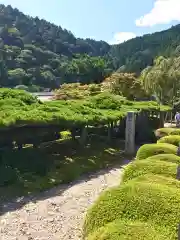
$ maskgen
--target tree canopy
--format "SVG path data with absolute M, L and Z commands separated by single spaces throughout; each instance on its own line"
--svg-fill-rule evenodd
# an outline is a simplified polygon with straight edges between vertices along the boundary
M 173 105 L 179 99 L 180 95 L 180 81 L 179 83 L 180 75 L 180 57 L 175 58 L 177 57 L 169 58 L 159 57 L 154 61 L 154 65 L 152 67 L 148 67 L 142 72 L 141 77 L 141 81 L 144 88 L 148 93 L 155 96 L 159 101 L 159 102 L 168 104 Z
M 0 86 L 7 87 L 14 87 L 18 85 L 24 85 L 31 89 L 49 88 L 53 89 L 58 87 L 63 83 L 70 83 L 78 82 L 84 84 L 100 83 L 105 78 L 109 76 L 113 71 L 134 73 L 139 74 L 145 68 L 152 65 L 155 58 L 161 55 L 167 57 L 174 56 L 179 57 L 180 39 L 179 33 L 180 25 L 173 27 L 168 30 L 161 32 L 147 35 L 133 39 L 118 45 L 110 45 L 104 41 L 97 41 L 88 38 L 84 39 L 76 38 L 71 32 L 45 20 L 28 16 L 10 6 L 5 6 L 1 4 L 0 7 L 0 68 Z

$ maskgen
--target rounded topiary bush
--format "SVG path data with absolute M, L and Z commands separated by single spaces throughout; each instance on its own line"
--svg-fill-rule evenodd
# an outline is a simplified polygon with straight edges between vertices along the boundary
M 180 142 L 180 135 L 171 135 L 163 137 L 159 140 L 158 141 L 157 143 L 159 144 L 160 143 L 167 143 L 172 144 L 176 146 L 179 146 Z
M 86 237 L 91 233 L 95 232 L 99 228 L 104 226 L 108 223 L 118 219 L 125 219 L 135 221 L 137 220 L 142 222 L 146 222 L 150 224 L 162 226 L 166 226 L 166 228 L 171 230 L 171 235 L 169 239 L 177 239 L 177 226 L 179 222 L 180 216 L 180 193 L 179 189 L 159 184 L 155 184 L 144 182 L 136 182 L 130 181 L 130 182 L 121 186 L 109 190 L 103 193 L 91 208 L 88 212 L 85 220 L 84 227 L 84 233 Z
M 180 135 L 180 129 L 173 129 L 173 131 L 171 131 L 169 135 Z
M 160 128 L 156 130 L 155 133 L 156 137 L 160 138 L 166 136 L 170 135 L 171 132 L 174 131 L 175 128 Z
M 139 161 L 135 161 L 127 165 L 124 170 L 122 179 L 123 179 L 124 182 L 140 176 L 144 175 L 148 173 L 158 174 L 169 177 L 175 178 L 176 176 L 177 170 L 177 166 L 179 166 L 175 163 L 160 161 L 152 161 L 143 160 Z
M 149 174 L 142 175 L 135 178 L 130 181 L 141 182 L 145 182 L 159 184 L 163 185 L 164 183 L 167 186 L 171 187 L 180 188 L 180 181 L 175 179 L 175 178 L 165 176 L 161 175 L 153 174 L 151 173 L 147 173 Z
M 142 239 L 151 240 L 166 240 L 173 239 L 168 237 L 172 234 L 166 229 L 164 228 L 159 228 L 157 229 L 153 226 L 149 224 L 143 222 L 135 221 L 116 220 L 99 229 L 94 233 L 89 235 L 87 239 L 88 240 L 129 240 L 138 240 Z
M 159 155 L 155 155 L 150 157 L 144 160 L 151 161 L 163 161 L 175 163 L 180 164 L 180 157 L 174 154 L 157 154 Z
M 178 147 L 171 144 L 165 143 L 161 143 L 157 144 L 146 144 L 140 147 L 136 155 L 136 159 L 145 159 L 149 157 L 154 155 L 167 153 L 168 155 L 168 153 L 175 154 L 177 153 Z

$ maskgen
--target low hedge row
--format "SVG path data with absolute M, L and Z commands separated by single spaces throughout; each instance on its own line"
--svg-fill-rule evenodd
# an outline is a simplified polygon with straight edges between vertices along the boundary
M 157 154 L 159 155 L 155 155 L 147 158 L 146 160 L 149 161 L 163 161 L 175 163 L 180 164 L 180 157 L 174 154 Z
M 118 219 L 125 219 L 135 221 L 146 222 L 151 225 L 158 225 L 163 228 L 166 226 L 166 229 L 171 230 L 171 234 L 168 239 L 176 239 L 177 235 L 176 229 L 179 222 L 180 216 L 180 211 L 177 210 L 180 209 L 180 192 L 178 188 L 170 187 L 163 184 L 156 184 L 154 183 L 129 181 L 121 186 L 109 190 L 102 194 L 90 210 L 89 210 L 85 220 L 84 229 L 86 236 L 96 231 L 110 222 L 114 221 Z M 129 239 L 134 239 L 132 238 L 126 238 Z
M 174 178 L 165 176 L 164 175 L 154 174 L 152 173 L 148 173 L 144 175 L 141 175 L 131 180 L 131 181 L 138 182 L 144 182 L 159 184 L 163 184 L 161 185 L 165 184 L 166 186 L 173 187 L 178 188 L 176 187 L 180 188 L 180 181 Z
M 157 141 L 158 145 L 160 143 L 167 143 L 172 144 L 178 147 L 179 147 L 180 143 L 180 135 L 171 135 L 163 137 Z
M 177 167 L 180 162 L 180 157 L 176 155 L 178 150 L 180 136 L 171 136 L 170 133 L 176 129 L 167 129 L 168 135 L 159 140 L 157 144 L 145 144 L 137 151 L 136 159 L 125 167 L 122 180 L 122 184 L 103 193 L 89 210 L 86 217 L 84 225 L 84 235 L 86 240 L 94 240 L 137 239 L 147 239 L 152 240 L 157 239 L 168 239 L 173 240 L 177 239 L 177 227 L 179 223 L 180 215 L 180 181 L 176 180 Z
M 141 159 L 145 159 L 152 156 L 159 154 L 176 154 L 178 149 L 178 147 L 168 143 L 160 143 L 158 144 L 146 144 L 139 148 L 139 149 L 137 153 L 136 158 L 140 160 Z
M 149 161 L 145 160 L 137 161 L 137 160 L 129 164 L 125 167 L 125 170 L 123 176 L 123 181 L 126 182 L 129 180 L 130 180 L 139 176 L 142 176 L 148 173 L 157 174 L 159 174 L 165 176 L 175 178 L 176 176 L 177 168 L 177 164 L 175 163 L 160 161 Z
M 167 240 L 171 239 L 168 237 L 172 234 L 166 229 L 157 229 L 153 226 L 149 224 L 137 221 L 120 220 L 116 220 L 99 229 L 98 230 L 98 231 L 88 236 L 87 240 L 123 240 L 127 239 L 140 240 L 138 239 L 144 240 L 142 239 L 151 240 Z
M 174 128 L 159 128 L 161 129 L 157 129 L 155 133 L 156 137 L 160 138 L 165 136 L 172 135 L 180 135 L 180 129 Z

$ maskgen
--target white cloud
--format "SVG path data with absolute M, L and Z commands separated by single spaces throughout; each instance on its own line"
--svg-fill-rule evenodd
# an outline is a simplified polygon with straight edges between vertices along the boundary
M 108 43 L 112 44 L 119 44 L 131 39 L 136 37 L 136 34 L 132 32 L 119 32 L 115 34 L 114 35 L 113 39 Z
M 148 13 L 136 20 L 136 26 L 144 27 L 148 27 L 153 26 L 159 24 L 165 24 L 169 23 L 173 21 L 180 21 L 180 0 L 156 0 L 154 4 L 153 9 Z

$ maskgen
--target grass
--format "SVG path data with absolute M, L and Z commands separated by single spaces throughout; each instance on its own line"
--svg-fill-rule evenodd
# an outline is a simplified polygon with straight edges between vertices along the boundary
M 88 240 L 131 240 L 129 239 L 136 240 L 144 240 L 142 239 L 151 240 L 168 240 L 172 239 L 171 237 L 171 233 L 166 230 L 168 229 L 159 228 L 155 227 L 152 225 L 142 222 L 136 221 L 121 220 L 117 220 L 115 221 L 110 223 L 101 228 L 94 233 L 89 235 L 87 239 Z
M 99 198 L 89 210 L 85 220 L 84 229 L 84 233 L 86 237 L 91 234 L 107 224 L 114 221 L 114 220 L 123 219 L 134 221 L 146 222 L 152 225 L 158 225 L 161 227 L 166 227 L 166 229 L 171 231 L 171 235 L 169 239 L 177 239 L 177 227 L 179 223 L 180 215 L 180 211 L 177 210 L 180 209 L 180 192 L 178 188 L 170 187 L 163 184 L 156 184 L 144 182 L 138 182 L 130 181 L 123 185 L 109 190 L 103 193 Z
M 158 141 L 157 143 L 167 143 L 172 144 L 179 147 L 180 141 L 180 135 L 171 135 L 163 137 L 159 140 Z
M 177 170 L 177 166 L 179 166 L 175 163 L 166 162 L 162 161 L 149 161 L 145 160 L 137 161 L 137 160 L 127 165 L 124 170 L 123 177 L 123 181 L 125 182 L 134 178 L 139 177 L 137 176 L 142 176 L 149 173 L 158 174 L 168 177 L 172 177 L 175 178 L 176 176 Z
M 176 154 L 178 149 L 179 148 L 171 144 L 165 143 L 160 143 L 158 144 L 146 144 L 140 147 L 136 155 L 136 158 L 140 160 L 143 159 L 145 159 L 149 157 L 154 155 L 167 153 L 172 154 Z
M 19 151 L 18 150 L 8 151 L 2 154 L 2 161 L 0 167 L 0 190 L 1 194 L 0 198 L 4 197 L 5 199 L 11 197 L 24 195 L 41 191 L 62 183 L 68 183 L 78 178 L 84 174 L 96 171 L 105 168 L 110 167 L 117 163 L 121 164 L 123 157 L 120 147 L 123 145 L 118 141 L 113 141 L 112 144 L 101 141 L 97 139 L 92 139 L 84 148 L 77 143 L 70 140 L 67 140 L 62 142 L 58 141 L 42 145 L 40 148 L 34 149 L 30 146 Z

